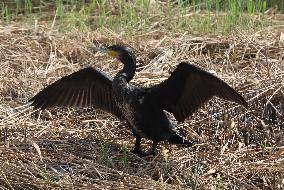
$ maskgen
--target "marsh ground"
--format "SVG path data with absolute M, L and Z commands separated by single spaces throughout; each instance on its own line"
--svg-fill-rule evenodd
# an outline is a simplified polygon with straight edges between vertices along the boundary
M 110 1 L 91 1 L 78 7 L 66 1 L 48 1 L 40 6 L 19 5 L 19 10 L 15 15 L 11 6 L 3 6 L 0 27 L 0 91 L 1 95 L 0 114 L 0 156 L 0 188 L 5 189 L 284 189 L 284 183 L 284 71 L 283 57 L 284 53 L 284 27 L 282 21 L 283 16 L 278 10 L 261 5 L 262 9 L 252 11 L 249 7 L 226 10 L 213 11 L 214 6 L 207 7 L 206 1 L 198 7 L 190 5 L 169 4 L 169 1 L 138 1 L 146 4 L 132 6 L 131 1 L 121 4 Z M 165 80 L 180 61 L 187 60 L 217 75 L 239 91 L 249 101 L 249 109 L 245 109 L 237 105 L 217 99 L 211 100 L 185 122 L 179 125 L 179 129 L 190 139 L 199 140 L 195 150 L 161 142 L 156 156 L 140 158 L 129 152 L 134 144 L 134 138 L 124 124 L 106 113 L 87 109 L 51 109 L 44 111 L 33 110 L 26 101 L 45 86 L 65 75 L 87 66 L 97 67 L 113 76 L 121 67 L 116 61 L 102 54 L 92 54 L 86 47 L 91 44 L 102 46 L 115 43 L 122 43 L 131 46 L 137 55 L 138 66 L 136 75 L 133 81 L 136 85 L 150 86 Z M 149 142 L 144 140 L 143 148 L 148 148 Z M 90 7 L 95 2 L 96 7 Z M 39 12 L 36 7 L 41 7 Z

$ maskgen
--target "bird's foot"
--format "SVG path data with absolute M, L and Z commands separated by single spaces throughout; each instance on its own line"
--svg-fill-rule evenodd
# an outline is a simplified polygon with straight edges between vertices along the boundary
M 147 153 L 139 149 L 133 149 L 131 152 L 134 154 L 138 155 L 139 157 L 143 157 L 147 156 Z
M 140 157 L 155 156 L 157 154 L 156 150 L 149 149 L 147 152 L 141 151 L 143 150 L 137 150 L 135 149 L 131 151 L 132 153 L 138 155 Z
M 137 143 L 134 148 L 131 152 L 138 155 L 139 157 L 143 157 L 153 155 L 154 157 L 157 153 L 156 146 L 157 146 L 157 142 L 154 142 L 149 150 L 146 152 L 140 150 L 140 144 L 138 147 Z
M 150 148 L 146 153 L 147 155 L 151 155 L 155 156 L 157 154 L 157 150 L 152 148 Z

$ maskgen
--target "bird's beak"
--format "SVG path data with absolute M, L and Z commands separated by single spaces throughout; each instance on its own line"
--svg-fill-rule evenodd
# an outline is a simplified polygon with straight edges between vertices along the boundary
M 98 52 L 107 53 L 108 49 L 106 48 L 102 48 L 92 47 L 93 50 Z
M 97 52 L 107 53 L 109 55 L 116 58 L 117 56 L 118 58 L 119 54 L 118 52 L 113 50 L 109 50 L 108 48 L 104 48 L 90 47 L 92 51 Z

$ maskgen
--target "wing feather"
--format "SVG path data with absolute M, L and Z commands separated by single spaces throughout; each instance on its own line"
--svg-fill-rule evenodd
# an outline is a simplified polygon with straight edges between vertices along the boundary
M 82 69 L 78 71 L 64 77 L 51 84 L 39 92 L 32 98 L 29 100 L 34 108 L 38 108 L 45 109 L 51 107 L 57 106 L 62 107 L 92 107 L 100 109 L 111 113 L 115 115 L 120 118 L 122 118 L 122 115 L 117 107 L 113 96 L 112 85 L 112 79 L 103 72 L 93 68 L 89 67 L 88 68 Z
M 167 80 L 157 85 L 150 88 L 150 96 L 154 98 L 154 102 L 155 101 L 159 102 L 162 108 L 172 113 L 178 121 L 182 121 L 194 113 L 200 107 L 206 102 L 210 100 L 214 96 L 227 100 L 235 102 L 247 107 L 248 105 L 244 98 L 236 91 L 227 84 L 215 76 L 191 64 L 182 61 Z

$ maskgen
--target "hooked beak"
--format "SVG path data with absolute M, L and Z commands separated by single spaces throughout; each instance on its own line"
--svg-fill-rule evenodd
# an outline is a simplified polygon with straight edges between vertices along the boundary
M 108 51 L 108 49 L 106 48 L 101 48 L 93 47 L 93 50 L 98 52 L 107 53 Z

